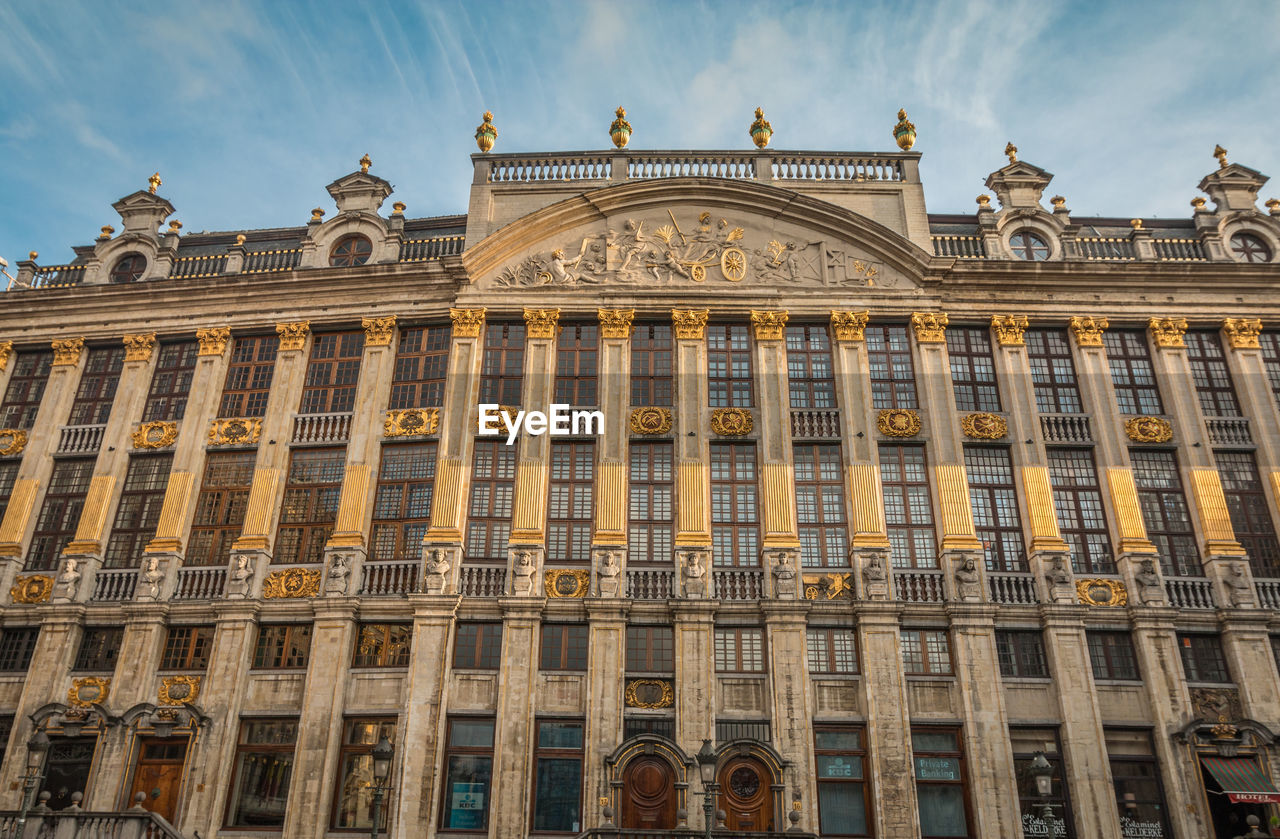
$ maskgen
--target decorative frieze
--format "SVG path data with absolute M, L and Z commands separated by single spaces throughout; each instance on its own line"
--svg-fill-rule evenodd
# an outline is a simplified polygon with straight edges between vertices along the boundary
M 545 571 L 544 578 L 546 597 L 551 598 L 586 598 L 589 589 L 590 577 L 590 571 L 585 569 L 554 569 Z
M 263 599 L 308 598 L 319 596 L 322 569 L 289 568 L 272 572 L 263 581 Z
M 151 359 L 156 339 L 156 333 L 125 335 L 122 340 L 126 349 L 125 356 L 125 361 L 140 361 L 145 362 Z
M 1259 336 L 1262 329 L 1261 319 L 1228 318 L 1223 322 L 1223 331 L 1226 336 L 1231 347 L 1237 349 L 1256 349 L 1260 348 Z
M 915 436 L 922 430 L 922 422 L 919 414 L 916 410 L 902 409 L 888 409 L 879 411 L 877 418 L 877 428 L 884 436 L 903 438 Z
M 229 326 L 198 329 L 196 333 L 198 345 L 198 356 L 220 356 L 224 353 L 231 336 L 231 330 Z
M 84 347 L 85 339 L 81 337 L 55 340 L 50 343 L 54 354 L 52 366 L 68 366 L 77 364 Z
M 624 693 L 624 699 L 627 707 L 646 709 L 660 709 L 674 706 L 674 690 L 670 681 L 661 679 L 634 679 L 627 683 Z
M 1124 426 L 1125 432 L 1129 439 L 1136 442 L 1149 443 L 1163 443 L 1172 440 L 1173 436 L 1172 425 L 1166 420 L 1158 417 L 1146 416 L 1138 416 L 1126 420 Z
M 1079 601 L 1084 604 L 1095 606 L 1125 606 L 1128 602 L 1128 593 L 1122 581 L 1111 579 L 1081 579 L 1076 581 L 1076 590 Z
M 1077 346 L 1084 347 L 1103 347 L 1103 335 L 1109 324 L 1107 318 L 1095 318 L 1091 316 L 1072 316 L 1069 322 L 1069 326 L 1076 340 Z
M 452 323 L 452 333 L 454 338 L 479 338 L 484 326 L 486 309 L 482 307 L 478 309 L 462 309 L 450 308 L 450 315 Z
M 94 676 L 73 679 L 67 695 L 67 704 L 76 708 L 85 708 L 95 704 L 105 704 L 110 693 L 111 678 Z
M 742 408 L 716 408 L 711 413 L 710 424 L 713 432 L 720 436 L 744 436 L 750 434 L 754 427 L 753 417 L 750 411 Z
M 48 601 L 52 593 L 54 581 L 52 577 L 48 575 L 37 574 L 17 577 L 10 590 L 10 595 L 13 602 L 20 604 L 36 604 Z
M 1008 435 L 1008 423 L 1003 417 L 990 413 L 982 412 L 967 414 L 961 418 L 961 427 L 965 436 L 975 439 L 991 440 L 1002 439 Z
M 523 312 L 526 325 L 528 338 L 549 339 L 555 338 L 560 309 L 537 309 L 525 308 Z
M 428 408 L 426 409 L 411 409 L 391 410 L 387 411 L 384 421 L 384 436 L 388 437 L 428 435 L 437 433 L 439 424 L 439 408 Z
M 838 342 L 859 342 L 864 340 L 864 332 L 869 319 L 869 311 L 860 312 L 831 310 L 831 325 L 834 336 Z
M 310 330 L 310 320 L 302 321 L 277 323 L 276 330 L 279 336 L 279 351 L 299 351 L 303 349 Z
M 950 319 L 946 313 L 928 313 L 916 312 L 911 315 L 911 324 L 916 336 L 917 343 L 945 343 L 945 330 Z
M 750 319 L 754 329 L 756 341 L 781 341 L 784 336 L 785 327 L 788 320 L 788 311 L 761 311 L 751 310 Z
M 12 341 L 0 342 L 0 372 L 3 372 L 6 368 L 13 351 L 13 345 Z
M 176 422 L 170 421 L 153 421 L 141 424 L 131 435 L 133 443 L 135 449 L 156 449 L 171 446 L 176 442 L 178 434 L 178 426 Z
M 248 445 L 257 445 L 261 434 L 262 424 L 262 418 L 231 418 L 211 420 L 207 441 L 209 446 Z
M 199 695 L 202 682 L 202 676 L 178 675 L 163 677 L 158 692 L 157 701 L 160 706 L 178 706 L 185 703 L 194 702 Z
M 632 334 L 632 324 L 635 312 L 631 309 L 598 309 L 598 315 L 600 326 L 600 337 L 605 338 L 629 338 Z
M 676 339 L 700 340 L 704 338 L 705 328 L 709 315 L 709 310 L 688 310 L 672 309 L 672 320 Z
M 26 430 L 6 428 L 0 430 L 0 456 L 10 456 L 18 454 L 26 447 L 28 436 Z
M 375 318 L 362 318 L 361 322 L 365 333 L 365 346 L 390 346 L 396 322 L 396 316 L 387 316 Z
M 993 315 L 991 319 L 991 327 L 999 345 L 1004 346 L 1024 346 L 1024 331 L 1028 326 L 1028 318 L 1024 315 Z
M 1151 318 L 1148 325 L 1149 331 L 1157 348 L 1185 348 L 1184 334 L 1189 326 L 1185 318 Z
M 851 573 L 830 573 L 826 574 L 803 574 L 804 598 L 810 600 L 852 600 L 854 596 L 854 585 Z
M 629 423 L 632 433 L 640 435 L 656 435 L 670 433 L 673 423 L 672 412 L 669 408 L 651 407 L 634 408 L 630 413 Z

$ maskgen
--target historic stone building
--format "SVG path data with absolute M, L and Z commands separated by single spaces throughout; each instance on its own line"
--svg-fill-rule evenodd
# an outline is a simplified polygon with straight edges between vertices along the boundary
M 904 114 L 895 153 L 775 152 L 759 118 L 752 152 L 632 152 L 621 112 L 609 152 L 495 155 L 486 118 L 466 215 L 413 219 L 368 161 L 328 186 L 338 212 L 283 229 L 184 234 L 158 180 L 113 204 L 121 219 L 62 267 L 24 261 L 0 303 L 0 704 L 3 829 L 31 790 L 28 826 L 103 823 L 170 835 L 133 802 L 199 837 L 320 837 L 370 829 L 375 792 L 387 786 L 379 828 L 393 837 L 700 836 L 705 824 L 698 752 L 709 740 L 725 836 L 1226 838 L 1275 813 L 1280 728 L 1280 506 L 1280 201 L 1256 207 L 1265 175 L 1219 156 L 1186 220 L 1073 218 L 1061 196 L 1042 201 L 1052 175 L 1009 154 L 971 214 L 929 215 Z M 482 427 L 479 405 L 548 412 L 554 403 L 585 413 L 563 420 L 524 416 L 511 444 L 503 419 Z M 394 744 L 388 781 L 374 781 L 374 745 Z

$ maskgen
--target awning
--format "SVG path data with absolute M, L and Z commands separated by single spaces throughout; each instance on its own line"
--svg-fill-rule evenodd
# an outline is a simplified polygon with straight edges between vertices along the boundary
M 1225 757 L 1203 756 L 1199 758 L 1205 767 L 1218 782 L 1232 803 L 1280 803 L 1280 792 L 1254 759 L 1242 757 Z

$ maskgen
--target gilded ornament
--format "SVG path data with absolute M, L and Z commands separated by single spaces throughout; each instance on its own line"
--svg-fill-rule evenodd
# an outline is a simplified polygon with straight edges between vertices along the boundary
M 365 333 L 365 340 L 366 346 L 390 346 L 396 321 L 395 315 L 375 318 L 362 318 L 361 322 Z
M 9 456 L 19 454 L 24 448 L 28 441 L 28 436 L 26 430 L 6 428 L 0 430 L 0 456 Z
M 263 583 L 263 599 L 300 598 L 316 597 L 320 591 L 321 569 L 290 568 L 273 572 L 267 575 Z
M 244 244 L 247 238 L 244 234 L 237 234 L 235 243 L 236 247 L 243 247 Z
M 72 685 L 67 694 L 67 704 L 77 708 L 85 708 L 95 703 L 100 704 L 105 703 L 109 696 L 111 679 L 106 677 L 91 676 L 72 679 Z
M 174 220 L 169 222 L 169 232 L 175 235 L 178 235 L 183 225 L 179 220 Z
M 403 201 L 395 201 L 392 206 L 392 216 L 403 216 L 407 206 Z
M 1280 199 L 1272 198 L 1266 201 L 1264 205 L 1268 208 L 1269 212 L 1272 216 L 1280 215 Z
M 1108 318 L 1095 318 L 1091 316 L 1072 316 L 1069 322 L 1070 328 L 1076 339 L 1077 345 L 1081 347 L 1103 347 L 1103 334 L 1109 325 Z
M 110 225 L 105 225 L 100 228 L 100 235 L 97 240 L 100 241 L 106 241 L 110 240 L 114 232 L 114 228 Z
M 1018 163 L 1017 156 L 1018 149 L 1011 141 L 1007 143 L 1003 153 L 1008 157 L 1010 164 Z
M 1121 581 L 1108 579 L 1084 579 L 1075 581 L 1079 601 L 1087 605 L 1102 606 L 1122 606 L 1127 604 L 1128 600 L 1127 592 L 1124 585 Z
M 610 124 L 609 133 L 615 147 L 622 150 L 627 144 L 632 133 L 632 126 L 625 118 L 627 113 L 623 107 L 618 107 L 615 112 L 615 120 Z
M 1256 349 L 1260 347 L 1259 335 L 1262 329 L 1261 319 L 1226 318 L 1223 324 L 1223 330 L 1227 337 L 1230 346 L 1236 349 Z
M 544 575 L 545 589 L 548 598 L 585 598 L 589 588 L 590 572 L 585 569 L 555 569 L 546 571 Z
M 632 323 L 635 312 L 629 309 L 598 309 L 598 315 L 600 326 L 600 335 L 604 338 L 630 338 L 632 333 Z
M 1206 198 L 1198 196 L 1190 200 L 1190 204 L 1193 208 L 1193 212 L 1197 213 L 1206 211 Z
M 527 328 L 527 337 L 547 339 L 555 337 L 560 311 L 559 309 L 538 309 L 524 308 L 523 313 Z
M 149 361 L 152 355 L 156 337 L 155 332 L 143 334 L 127 335 L 123 336 L 123 343 L 126 349 L 125 361 Z
M 976 197 L 975 201 L 979 208 L 979 211 L 990 210 L 990 196 L 986 194 L 981 194 Z
M 482 118 L 482 124 L 478 126 L 475 132 L 475 138 L 479 150 L 483 153 L 487 153 L 492 150 L 498 135 L 496 128 L 493 124 L 493 114 L 489 111 L 484 111 Z
M 318 223 L 322 221 L 326 211 L 322 208 L 317 207 L 312 209 L 310 222 L 314 223 Z
M 370 156 L 366 152 L 359 161 L 360 170 L 363 175 L 368 173 L 372 163 Z
M 1066 200 L 1063 196 L 1055 195 L 1050 200 L 1051 204 L 1054 208 L 1055 211 L 1062 210 L 1065 206 Z
M 866 326 L 869 320 L 869 311 L 856 312 L 831 310 L 831 325 L 837 341 L 846 342 L 863 341 Z
M 672 309 L 672 317 L 676 339 L 702 339 L 709 314 L 709 310 L 686 310 Z
M 755 119 L 749 127 L 749 134 L 756 147 L 762 149 L 768 146 L 773 130 L 770 123 L 764 119 L 764 111 L 758 106 L 755 110 Z
M 158 172 L 156 172 L 148 179 L 149 187 L 149 194 L 156 194 L 159 187 L 163 183 Z
M 1218 160 L 1220 168 L 1227 168 L 1228 164 L 1227 157 L 1227 150 L 1220 145 L 1216 145 L 1212 155 Z
M 907 118 L 907 112 L 901 108 L 898 112 L 898 123 L 893 127 L 892 135 L 901 151 L 910 151 L 914 144 L 917 136 L 916 127 Z
M 310 328 L 310 320 L 305 321 L 277 323 L 276 330 L 279 336 L 279 351 L 285 351 L 303 350 Z
M 718 408 L 712 410 L 710 422 L 712 431 L 719 436 L 744 436 L 750 434 L 754 427 L 753 417 L 750 411 L 742 408 Z
M 1007 421 L 1003 417 L 990 413 L 970 413 L 961 418 L 962 431 L 968 438 L 993 440 L 1006 438 L 1008 432 Z
M 520 409 L 516 406 L 499 405 L 497 409 L 496 416 L 486 422 L 486 429 L 495 429 L 501 431 L 510 431 L 507 422 L 503 419 L 502 414 L 506 414 L 514 418 Z
M 1147 416 L 1141 416 L 1127 419 L 1124 426 L 1127 437 L 1135 442 L 1156 443 L 1168 442 L 1172 440 L 1173 434 L 1171 425 L 1167 420 L 1157 417 Z
M 1184 334 L 1189 326 L 1185 318 L 1150 318 L 1149 323 L 1149 330 L 1158 348 L 1185 348 Z
M 131 435 L 133 443 L 135 449 L 154 449 L 172 446 L 176 441 L 178 434 L 178 427 L 176 422 L 170 421 L 152 421 L 141 424 Z
M 231 418 L 229 419 L 217 419 L 212 421 L 208 433 L 208 445 L 213 446 L 238 445 L 254 445 L 258 443 L 262 427 L 262 418 Z
M 429 408 L 427 409 L 414 409 L 388 410 L 384 422 L 384 436 L 391 437 L 436 434 L 439 424 L 439 408 Z
M 657 679 L 636 679 L 628 682 L 624 694 L 624 700 L 627 707 L 647 709 L 656 709 L 672 707 L 674 703 L 674 691 L 670 681 Z
M 889 409 L 879 411 L 877 418 L 877 427 L 882 434 L 892 437 L 913 437 L 922 430 L 922 422 L 917 411 L 905 409 Z
M 185 675 L 164 676 L 158 691 L 158 704 L 164 706 L 176 706 L 195 701 L 200 692 L 202 677 Z
M 671 409 L 656 407 L 641 407 L 632 410 L 630 416 L 630 428 L 632 433 L 640 435 L 652 435 L 665 434 L 671 431 L 673 422 Z
M 8 361 L 12 354 L 13 350 L 13 345 L 12 341 L 7 341 L 3 342 L 0 342 L 0 371 L 3 371 L 7 366 Z
M 731 282 L 740 282 L 745 278 L 747 270 L 746 253 L 737 247 L 730 247 L 725 249 L 721 255 L 720 262 L 721 272 L 725 279 Z
M 452 333 L 454 338 L 479 338 L 485 322 L 485 308 L 473 309 L 462 309 L 450 308 L 450 315 L 453 327 Z
M 53 588 L 54 580 L 50 575 L 38 575 L 18 576 L 11 587 L 10 593 L 12 601 L 19 604 L 35 604 L 49 601 Z
M 198 329 L 196 333 L 198 344 L 198 356 L 221 356 L 224 352 L 232 331 L 229 326 L 202 329 Z
M 1024 331 L 1028 326 L 1028 318 L 1024 315 L 993 315 L 991 319 L 991 326 L 1000 346 L 1024 346 Z
M 750 319 L 754 329 L 756 341 L 781 341 L 784 336 L 785 327 L 788 320 L 788 311 L 761 311 L 751 310 Z
M 945 343 L 945 330 L 949 320 L 948 315 L 944 313 L 927 313 L 916 312 L 911 315 L 911 324 L 915 332 L 917 343 Z
M 85 338 L 81 337 L 55 340 L 50 343 L 54 354 L 52 366 L 75 365 L 78 361 L 84 347 Z
M 811 600 L 833 600 L 838 599 L 849 600 L 853 599 L 854 591 L 851 573 L 829 573 L 831 574 L 809 575 L 803 575 L 804 591 L 804 598 Z

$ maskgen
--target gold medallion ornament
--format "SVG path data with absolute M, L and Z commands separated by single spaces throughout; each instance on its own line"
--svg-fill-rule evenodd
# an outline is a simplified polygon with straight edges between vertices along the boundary
M 197 329 L 198 356 L 222 356 L 231 335 L 231 330 L 229 326 Z
M 647 709 L 656 709 L 672 707 L 674 703 L 674 691 L 670 681 L 657 679 L 636 679 L 627 683 L 624 695 L 624 700 L 627 707 Z
M 1072 316 L 1069 323 L 1070 328 L 1076 339 L 1077 345 L 1081 347 L 1103 347 L 1103 334 L 1110 324 L 1106 318 L 1095 318 L 1091 316 Z
M 754 111 L 755 119 L 749 127 L 749 134 L 756 147 L 762 149 L 768 146 L 773 132 L 771 125 L 764 117 L 764 113 L 762 108 L 758 107 Z
M 502 415 L 504 413 L 514 418 L 520 409 L 516 406 L 503 405 L 499 405 L 496 412 L 496 417 L 493 412 L 489 415 L 493 418 L 486 421 L 486 429 L 496 430 L 505 432 L 510 430 L 508 424 Z
M 605 338 L 630 338 L 632 333 L 632 322 L 635 314 L 634 310 L 612 309 L 598 309 L 598 317 L 600 325 L 600 337 Z
M 479 338 L 485 322 L 485 308 L 473 309 L 462 309 L 450 308 L 450 315 L 453 327 L 452 335 L 456 338 Z
M 750 411 L 742 408 L 717 408 L 712 411 L 710 422 L 711 428 L 714 433 L 721 436 L 745 436 L 752 432 L 754 425 L 753 417 Z
M 481 153 L 488 153 L 494 146 L 498 133 L 492 121 L 494 117 L 491 111 L 485 111 L 482 117 L 482 124 L 476 128 L 475 137 L 478 147 Z
M 945 343 L 945 330 L 948 323 L 948 315 L 944 313 L 922 313 L 918 312 L 911 315 L 911 324 L 915 332 L 918 343 Z
M 428 409 L 413 409 L 391 410 L 387 411 L 384 423 L 384 436 L 389 437 L 423 435 L 435 434 L 438 430 L 439 420 L 439 408 L 430 408 Z
M 1158 417 L 1141 416 L 1127 419 L 1124 426 L 1127 437 L 1135 442 L 1154 443 L 1162 443 L 1171 441 L 1173 437 L 1172 425 L 1166 420 Z
M 962 431 L 968 438 L 990 440 L 1001 439 L 1007 436 L 1008 432 L 1007 422 L 1003 417 L 990 413 L 970 413 L 961 418 Z
M 898 112 L 898 122 L 894 127 L 892 135 L 899 148 L 903 151 L 910 151 L 914 144 L 917 134 L 915 125 L 907 119 L 907 112 L 901 108 Z
M 135 449 L 154 449 L 172 446 L 176 441 L 178 434 L 177 422 L 169 421 L 152 421 L 140 425 L 131 435 Z
M 654 435 L 670 433 L 672 427 L 672 413 L 670 409 L 657 407 L 643 407 L 632 410 L 630 416 L 630 429 L 634 434 L 645 435 Z
M 675 335 L 676 339 L 703 339 L 705 328 L 709 315 L 709 310 L 686 310 L 672 309 L 672 317 Z
M 782 341 L 784 333 L 789 314 L 785 311 L 757 311 L 753 310 L 750 314 L 750 319 L 755 331 L 755 337 L 757 341 Z
M 238 445 L 254 445 L 258 443 L 261 434 L 262 422 L 261 418 L 232 418 L 212 421 L 209 429 L 207 443 L 211 446 Z
M 842 342 L 852 342 L 865 340 L 865 328 L 869 320 L 869 311 L 856 312 L 831 310 L 831 324 L 836 340 Z
M 623 149 L 627 144 L 632 133 L 632 125 L 625 119 L 626 115 L 625 107 L 618 107 L 615 112 L 615 120 L 610 124 L 609 133 L 612 141 L 617 149 Z
M 395 316 L 374 318 L 362 318 L 362 326 L 364 330 L 366 346 L 390 346 L 396 321 Z
M 94 703 L 100 704 L 105 703 L 109 696 L 111 679 L 102 677 L 91 676 L 73 679 L 71 687 L 68 691 L 67 704 L 77 708 L 85 708 Z
M 126 350 L 125 361 L 150 361 L 156 338 L 155 332 L 145 334 L 125 335 L 122 340 Z
M 158 693 L 158 704 L 164 706 L 178 706 L 188 702 L 194 702 L 199 694 L 202 680 L 200 676 L 176 675 L 163 677 Z
M 590 571 L 583 569 L 576 570 L 557 569 L 546 571 L 544 575 L 545 589 L 548 598 L 585 598 L 589 588 Z
M 745 278 L 747 270 L 746 254 L 738 247 L 730 247 L 725 249 L 721 255 L 720 266 L 722 274 L 726 280 L 733 282 L 740 282 Z
M 900 409 L 889 409 L 879 411 L 877 418 L 877 427 L 882 434 L 892 437 L 913 437 L 922 430 L 922 422 L 918 413 L 914 410 Z
M 1189 326 L 1185 318 L 1151 318 L 1148 325 L 1152 338 L 1158 348 L 1185 348 L 1184 334 Z
M 10 594 L 12 601 L 19 604 L 34 604 L 47 602 L 50 597 L 54 582 L 53 577 L 46 575 L 31 575 L 17 578 L 11 587 Z
M 1024 333 L 1028 326 L 1028 318 L 1023 315 L 993 315 L 991 319 L 991 327 L 996 337 L 998 344 L 1002 346 L 1024 346 Z
M 26 431 L 21 429 L 9 429 L 0 429 L 0 456 L 9 456 L 19 454 L 25 447 L 28 440 L 28 436 Z
M 0 371 L 6 369 L 8 361 L 12 354 L 13 350 L 13 345 L 12 341 L 0 342 Z
M 321 574 L 321 569 L 290 568 L 269 573 L 263 583 L 263 599 L 300 598 L 316 597 L 319 593 Z
M 85 339 L 81 337 L 67 339 L 55 340 L 50 343 L 54 354 L 53 366 L 75 365 L 78 361 L 84 346 Z
M 527 338 L 534 338 L 549 339 L 555 337 L 560 311 L 559 309 L 538 309 L 524 308 L 523 313 L 527 328 Z
M 1079 601 L 1087 605 L 1102 606 L 1122 606 L 1127 604 L 1128 600 L 1127 592 L 1122 582 L 1108 579 L 1085 579 L 1075 581 Z
M 1259 335 L 1262 329 L 1262 323 L 1260 319 L 1226 318 L 1223 324 L 1223 330 L 1231 347 L 1237 349 L 1260 349 Z
M 804 597 L 810 600 L 833 600 L 837 599 L 852 600 L 854 591 L 851 573 L 832 573 L 820 575 L 803 575 Z
M 293 351 L 303 349 L 310 329 L 310 321 L 277 323 L 276 329 L 279 336 L 279 351 Z

